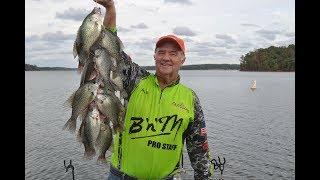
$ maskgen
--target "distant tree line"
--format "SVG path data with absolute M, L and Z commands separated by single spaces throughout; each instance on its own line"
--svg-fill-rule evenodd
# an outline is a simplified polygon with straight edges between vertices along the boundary
M 60 67 L 39 67 L 35 65 L 25 64 L 25 71 L 50 71 L 61 70 L 65 71 L 63 70 L 71 71 L 69 70 L 73 71 L 77 69 L 76 68 L 72 68 Z
M 35 65 L 25 64 L 25 71 L 38 71 L 41 69 Z
M 287 47 L 281 46 L 283 47 L 279 47 L 271 46 L 267 48 L 261 48 L 241 56 L 240 61 L 240 71 L 295 71 L 295 46 L 296 45 L 292 44 Z

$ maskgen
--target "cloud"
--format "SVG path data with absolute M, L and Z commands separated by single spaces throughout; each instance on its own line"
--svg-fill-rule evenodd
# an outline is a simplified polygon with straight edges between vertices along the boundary
M 118 33 L 119 32 L 125 32 L 123 33 L 127 32 L 130 32 L 131 30 L 131 29 L 126 28 L 119 26 L 117 28 Z
M 261 27 L 259 25 L 247 23 L 243 23 L 240 25 L 244 26 L 249 27 Z
M 286 36 L 289 37 L 295 37 L 295 32 L 288 32 L 283 34 Z
M 30 36 L 29 36 L 25 38 L 25 42 L 29 42 L 34 41 L 41 40 L 41 39 L 39 35 L 32 35 Z
M 295 44 L 295 37 L 291 37 L 293 38 L 290 38 L 286 40 L 275 42 L 275 44 L 277 44 L 279 46 L 287 46 L 291 44 Z
M 146 24 L 142 23 L 140 23 L 136 25 L 131 25 L 132 28 L 141 29 L 147 29 L 148 28 Z
M 281 34 L 281 31 L 275 30 L 266 30 L 263 29 L 259 30 L 255 31 L 255 32 L 264 38 L 268 39 L 269 40 L 274 40 L 276 39 L 276 35 Z
M 190 47 L 188 51 L 188 52 L 197 54 L 199 56 L 214 56 L 223 55 L 227 53 L 219 47 L 219 51 L 217 47 L 216 49 L 216 44 L 211 42 L 195 42 L 193 47 Z
M 212 48 L 208 50 L 206 50 L 204 49 L 197 52 L 197 55 L 202 56 L 222 56 L 227 54 L 226 51 L 222 50 L 217 50 L 213 48 Z
M 56 32 L 54 33 L 46 33 L 42 35 L 33 35 L 26 37 L 25 50 L 25 59 L 26 63 L 31 64 L 35 64 L 38 66 L 54 66 L 75 67 L 77 64 L 77 59 L 74 59 L 72 53 L 73 41 L 69 41 L 74 38 L 74 35 L 65 34 L 61 32 Z
M 49 64 L 53 65 L 50 63 L 56 63 L 59 61 L 53 61 L 56 59 L 73 59 L 72 53 L 73 41 L 76 35 L 72 34 L 66 34 L 61 31 L 55 32 L 48 32 L 41 35 L 32 35 L 25 38 L 25 49 L 26 57 L 25 55 L 26 63 L 30 63 L 38 65 L 45 66 L 44 64 Z M 69 63 L 68 66 L 73 65 Z
M 134 42 L 134 45 L 138 47 L 138 49 L 150 50 L 154 50 L 154 41 L 152 39 L 148 39 L 144 38 L 136 42 Z
M 224 40 L 226 43 L 235 44 L 237 43 L 236 40 L 231 37 L 231 36 L 223 34 L 216 34 L 216 38 Z
M 61 31 L 57 31 L 53 33 L 51 32 L 44 33 L 42 36 L 36 35 L 32 35 L 28 37 L 25 38 L 25 42 L 26 40 L 27 42 L 40 40 L 53 42 L 57 41 L 61 41 L 75 39 L 75 34 L 66 34 Z
M 57 12 L 56 14 L 56 18 L 64 19 L 68 19 L 78 21 L 82 21 L 90 12 L 87 10 L 83 8 L 77 8 L 79 9 L 72 8 L 70 8 L 61 13 Z
M 194 41 L 190 38 L 188 37 L 187 37 L 182 39 L 185 40 L 183 41 L 190 43 Z
M 75 36 L 74 34 L 66 34 L 60 31 L 54 32 L 56 33 L 49 32 L 42 35 L 32 35 L 28 37 L 25 38 L 25 47 L 26 51 L 30 54 L 40 53 L 51 54 L 47 52 L 54 52 L 61 48 L 62 51 L 69 52 L 69 54 L 72 50 L 72 47 L 74 42 Z
M 196 33 L 191 30 L 187 27 L 176 27 L 173 29 L 173 33 L 179 35 L 192 36 L 196 36 Z
M 255 46 L 250 42 L 243 42 L 239 44 L 239 48 L 244 49 L 245 49 Z
M 181 4 L 190 5 L 193 3 L 189 0 L 164 0 L 165 3 L 176 3 Z

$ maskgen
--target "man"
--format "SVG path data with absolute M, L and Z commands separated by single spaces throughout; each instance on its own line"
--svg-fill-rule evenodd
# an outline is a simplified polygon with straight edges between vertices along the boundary
M 204 116 L 197 96 L 192 90 L 180 83 L 179 69 L 186 60 L 186 50 L 183 40 L 174 35 L 168 35 L 162 37 L 157 41 L 154 54 L 154 58 L 156 67 L 156 74 L 151 74 L 130 60 L 124 52 L 123 57 L 127 66 L 123 72 L 125 78 L 123 82 L 128 95 L 128 101 L 123 132 L 117 133 L 114 137 L 110 171 L 108 180 L 132 179 L 173 179 L 173 176 L 179 168 L 185 139 L 191 164 L 194 170 L 194 179 L 204 180 L 212 178 L 213 168 L 210 162 L 210 158 Z M 113 0 L 96 0 L 96 2 L 102 5 L 106 8 L 106 12 L 104 22 L 105 27 L 116 33 L 116 12 Z

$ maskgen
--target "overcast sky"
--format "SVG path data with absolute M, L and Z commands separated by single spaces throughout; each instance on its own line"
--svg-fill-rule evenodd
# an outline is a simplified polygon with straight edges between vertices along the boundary
M 238 64 L 241 56 L 255 49 L 268 47 L 272 45 L 277 46 L 285 46 L 295 43 L 295 0 L 290 0 L 114 0 L 116 5 L 118 34 L 125 47 L 125 52 L 131 56 L 133 60 L 140 65 L 154 65 L 153 56 L 155 42 L 161 36 L 167 34 L 176 34 L 185 40 L 187 52 L 187 59 L 185 64 L 203 64 L 207 63 L 216 64 L 226 63 L 231 64 Z M 100 6 L 92 0 L 26 0 L 25 31 L 25 63 L 41 66 L 77 67 L 77 59 L 73 59 L 72 48 L 76 33 L 84 18 L 95 6 Z

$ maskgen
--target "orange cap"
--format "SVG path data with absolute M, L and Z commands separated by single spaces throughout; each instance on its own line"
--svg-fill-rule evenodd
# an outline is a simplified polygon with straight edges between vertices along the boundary
M 167 35 L 160 37 L 157 42 L 156 45 L 156 49 L 160 44 L 161 43 L 168 41 L 172 41 L 176 43 L 177 43 L 177 44 L 184 53 L 185 53 L 185 47 L 183 39 L 180 38 L 174 35 Z

